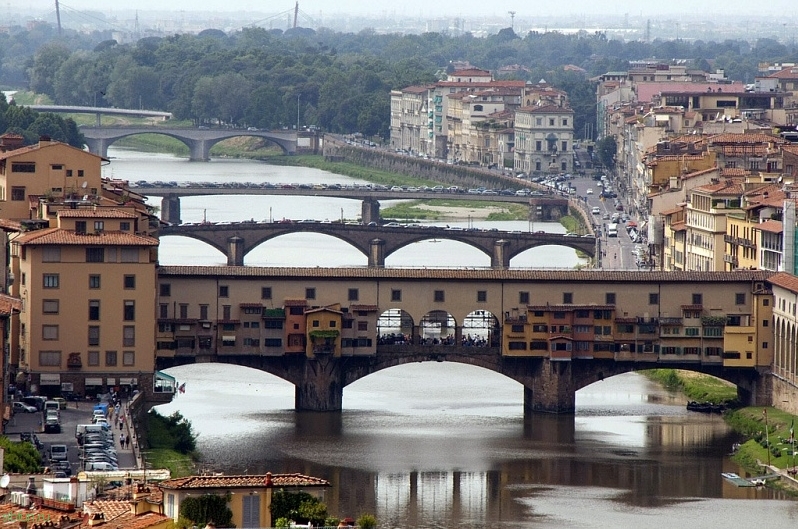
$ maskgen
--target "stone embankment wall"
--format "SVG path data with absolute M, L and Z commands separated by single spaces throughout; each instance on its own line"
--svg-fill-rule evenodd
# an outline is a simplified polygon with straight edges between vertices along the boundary
M 500 189 L 526 187 L 548 193 L 548 188 L 510 176 L 505 176 L 494 170 L 476 167 L 450 165 L 443 162 L 397 154 L 380 149 L 358 147 L 349 145 L 330 136 L 325 136 L 323 151 L 325 159 L 352 163 L 381 170 L 404 174 L 412 177 L 439 182 L 443 185 L 470 188 L 481 186 Z

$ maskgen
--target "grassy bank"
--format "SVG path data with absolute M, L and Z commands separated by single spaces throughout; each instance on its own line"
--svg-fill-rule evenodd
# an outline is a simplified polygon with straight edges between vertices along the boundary
M 382 185 L 433 186 L 440 184 L 434 181 L 410 177 L 397 173 L 370 168 L 347 162 L 330 162 L 318 155 L 297 155 L 293 156 L 275 156 L 264 158 L 262 160 L 276 165 L 310 167 Z
M 732 405 L 737 402 L 737 391 L 735 386 L 720 379 L 694 372 L 671 369 L 655 369 L 641 372 L 647 377 L 660 383 L 669 389 L 683 392 L 690 401 Z
M 525 205 L 470 200 L 443 199 L 417 200 L 405 202 L 381 209 L 381 217 L 385 219 L 394 219 L 402 221 L 417 220 L 435 220 L 472 217 L 492 221 L 519 220 L 527 220 L 529 208 Z M 494 211 L 485 211 L 490 209 Z
M 193 432 L 190 422 L 177 412 L 167 417 L 161 415 L 152 409 L 147 415 L 146 439 L 147 447 L 143 452 L 148 468 L 168 468 L 171 472 L 173 477 L 185 476 L 194 473 L 195 463 L 196 436 Z

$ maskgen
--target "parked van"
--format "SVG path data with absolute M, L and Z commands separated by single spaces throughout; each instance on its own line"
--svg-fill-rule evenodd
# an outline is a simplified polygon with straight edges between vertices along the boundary
M 50 446 L 50 459 L 53 461 L 64 461 L 68 459 L 68 450 L 66 444 L 55 444 Z
M 22 402 L 29 405 L 35 407 L 39 412 L 44 408 L 44 403 L 47 399 L 41 396 L 29 396 L 22 398 Z
M 617 237 L 618 235 L 618 224 L 616 223 L 612 223 L 608 225 L 607 232 L 607 236 L 610 237 Z
M 58 411 L 60 408 L 60 403 L 54 400 L 48 400 L 44 402 L 44 410 L 45 412 L 49 410 L 54 410 Z
M 108 462 L 97 461 L 93 462 L 90 461 L 85 463 L 85 471 L 113 471 L 118 469 L 118 467 Z

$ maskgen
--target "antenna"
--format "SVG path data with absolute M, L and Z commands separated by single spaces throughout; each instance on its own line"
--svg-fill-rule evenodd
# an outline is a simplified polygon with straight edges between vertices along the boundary
M 511 17 L 511 28 L 514 32 L 514 18 L 516 14 L 516 11 L 508 11 L 508 13 Z
M 62 31 L 60 13 L 59 1 L 55 0 L 55 6 L 57 21 L 58 32 L 59 38 L 62 34 Z
M 9 484 L 11 479 L 9 475 L 8 474 L 4 474 L 0 479 L 0 488 L 7 488 Z
M 83 189 L 86 189 L 88 185 L 88 181 L 84 181 L 81 185 L 82 190 Z

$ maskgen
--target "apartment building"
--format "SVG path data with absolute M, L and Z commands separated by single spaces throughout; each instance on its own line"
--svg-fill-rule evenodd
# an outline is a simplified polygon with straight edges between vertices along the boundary
M 570 108 L 553 105 L 541 105 L 543 106 L 522 107 L 516 111 L 515 126 L 515 145 L 514 168 L 517 172 L 532 173 L 540 173 L 557 172 L 568 173 L 573 171 L 573 124 L 574 112 Z
M 773 368 L 774 380 L 773 384 L 774 402 L 780 402 L 783 409 L 790 413 L 798 413 L 798 278 L 794 275 L 782 272 L 771 276 L 768 282 L 771 286 L 773 294 Z
M 11 294 L 21 299 L 24 308 L 11 333 L 11 364 L 17 368 L 16 380 L 45 395 L 58 395 L 62 393 L 95 394 L 114 388 L 149 390 L 152 386 L 155 345 L 154 333 L 155 323 L 154 306 L 158 239 L 135 232 L 138 216 L 132 209 L 76 207 L 56 210 L 54 226 L 22 231 L 10 236 L 12 272 L 15 278 Z
M 727 229 L 727 213 L 740 213 L 742 207 L 743 183 L 740 179 L 727 179 L 718 182 L 694 188 L 690 195 L 690 202 L 687 206 L 685 217 L 686 234 L 685 263 L 685 271 L 716 271 L 724 269 L 723 258 Z

